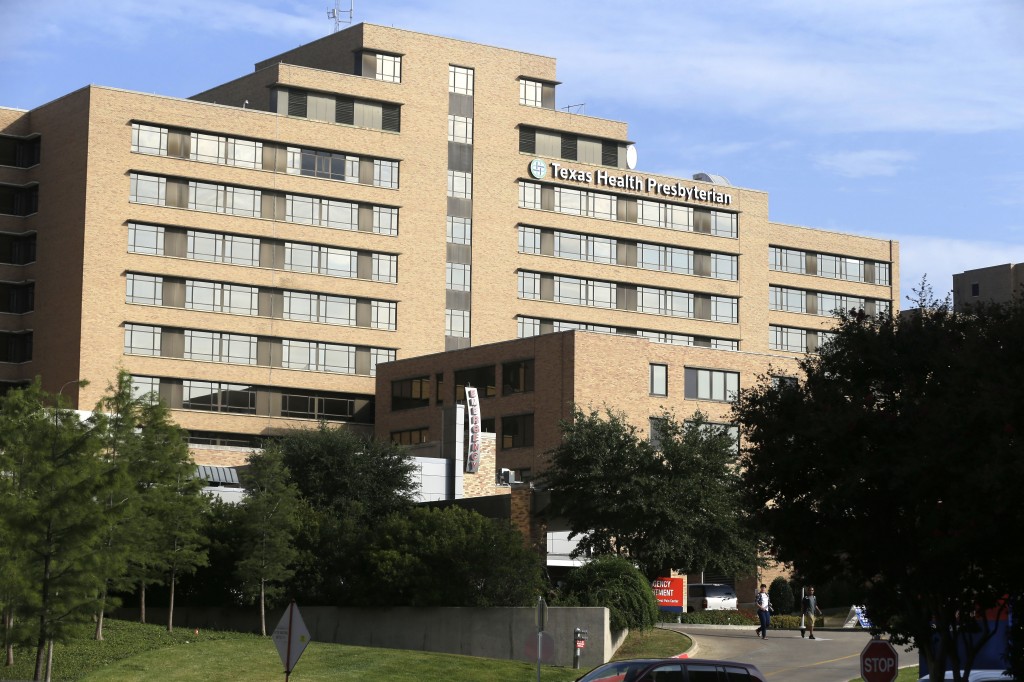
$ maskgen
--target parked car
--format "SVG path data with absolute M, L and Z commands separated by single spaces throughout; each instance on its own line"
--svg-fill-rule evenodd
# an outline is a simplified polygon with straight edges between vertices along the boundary
M 581 677 L 575 682 L 718 682 L 723 679 L 732 682 L 766 682 L 766 677 L 752 664 L 710 659 L 629 659 L 610 662 L 598 667 Z
M 1004 674 L 1002 670 L 981 669 L 979 670 L 971 670 L 969 677 L 969 682 L 1014 682 L 1017 678 Z M 953 671 L 947 671 L 943 680 L 954 680 L 954 675 Z M 920 678 L 919 682 L 931 682 L 931 677 L 927 675 Z
M 730 586 L 723 584 L 690 584 L 687 589 L 687 612 L 710 610 L 737 610 L 738 602 L 735 590 Z

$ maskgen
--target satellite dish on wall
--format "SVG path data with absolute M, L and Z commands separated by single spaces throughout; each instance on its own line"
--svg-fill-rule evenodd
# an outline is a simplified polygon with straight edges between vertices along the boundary
M 636 170 L 638 156 L 635 144 L 629 144 L 626 149 L 626 163 L 629 170 Z

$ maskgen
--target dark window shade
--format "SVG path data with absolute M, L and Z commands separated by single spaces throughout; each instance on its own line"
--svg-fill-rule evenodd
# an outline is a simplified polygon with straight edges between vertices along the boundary
M 396 104 L 382 104 L 382 129 L 387 131 L 400 132 L 400 106 Z
M 346 97 L 338 97 L 336 101 L 335 121 L 338 123 L 352 125 L 354 122 L 354 99 Z
M 602 144 L 602 164 L 606 166 L 617 167 L 618 163 L 618 145 L 614 143 L 604 142 Z
M 38 208 L 38 186 L 20 187 L 0 185 L 0 214 L 24 216 L 37 212 Z
M 288 91 L 288 115 L 305 118 L 307 115 L 307 93 L 291 90 Z
M 26 168 L 38 164 L 40 156 L 40 137 L 26 139 L 0 136 L 0 165 L 5 165 Z
M 536 152 L 536 130 L 529 128 L 520 128 L 519 151 L 524 153 L 535 154 Z
M 577 160 L 577 138 L 567 134 L 563 134 L 561 141 L 561 157 L 566 160 Z

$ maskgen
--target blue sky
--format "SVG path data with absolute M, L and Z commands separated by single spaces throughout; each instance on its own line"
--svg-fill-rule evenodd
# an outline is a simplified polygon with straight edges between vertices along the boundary
M 687 177 L 700 170 L 726 176 L 734 185 L 768 191 L 772 221 L 899 240 L 901 249 L 901 296 L 908 297 L 925 274 L 938 296 L 951 289 L 953 272 L 1024 260 L 1024 19 L 1023 0 L 759 0 L 700 3 L 687 0 L 519 0 L 515 3 L 495 0 L 357 0 L 353 19 L 546 55 L 558 59 L 558 107 L 582 104 L 585 114 L 627 122 L 639 152 L 638 171 Z M 334 25 L 325 12 L 335 0 L 0 0 L 0 106 L 30 109 L 90 83 L 184 98 L 252 71 L 254 63 L 332 32 Z

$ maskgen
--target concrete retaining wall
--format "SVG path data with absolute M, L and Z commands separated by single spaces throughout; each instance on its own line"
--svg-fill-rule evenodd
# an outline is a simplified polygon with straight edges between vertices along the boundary
M 300 606 L 300 612 L 313 640 L 350 645 L 438 652 L 499 659 L 535 662 L 538 640 L 534 608 L 393 608 L 371 609 Z M 615 633 L 614 639 L 609 627 L 609 611 L 605 608 L 549 607 L 542 650 L 544 663 L 568 667 L 572 665 L 574 648 L 573 634 L 576 626 L 588 630 L 590 637 L 581 653 L 581 668 L 586 669 L 608 661 L 627 633 Z M 255 632 L 259 630 L 258 610 L 203 608 L 175 608 L 175 627 Z M 147 608 L 147 621 L 151 623 L 167 623 L 167 609 Z M 285 609 L 280 608 L 267 611 L 267 631 L 272 632 Z M 138 621 L 138 609 L 118 609 L 112 617 Z

